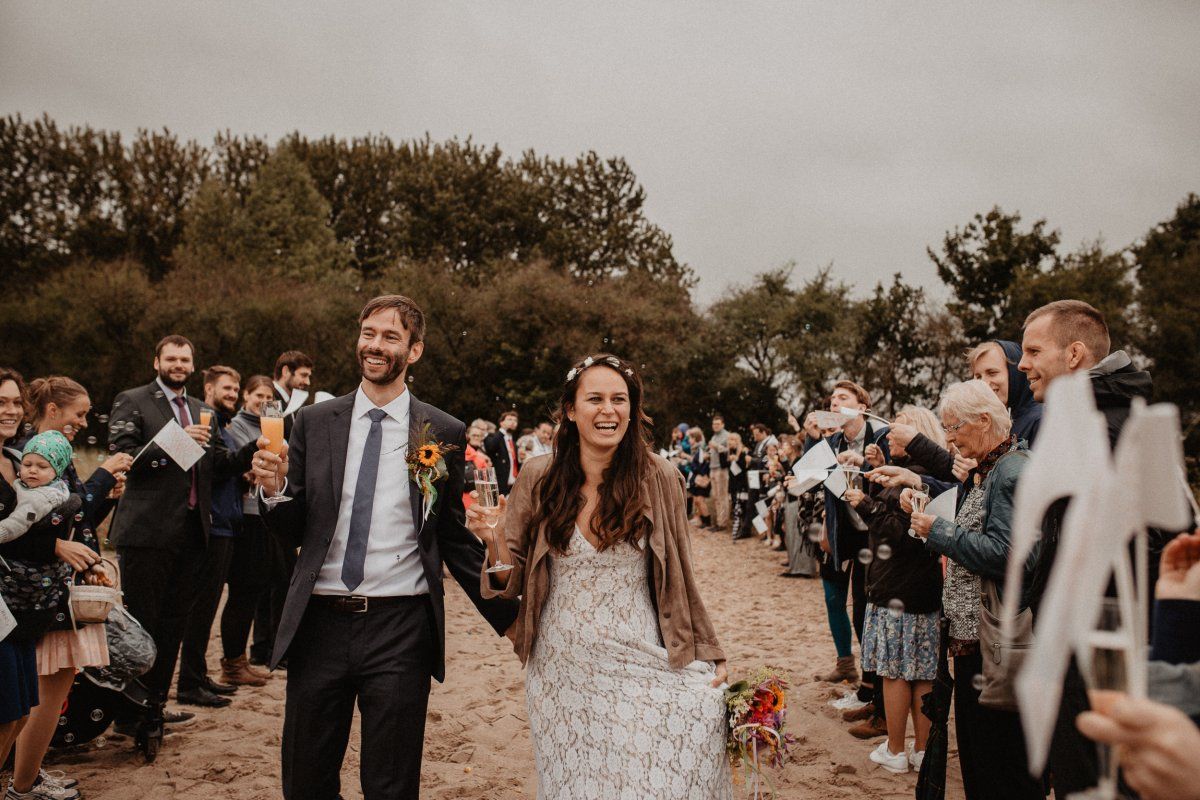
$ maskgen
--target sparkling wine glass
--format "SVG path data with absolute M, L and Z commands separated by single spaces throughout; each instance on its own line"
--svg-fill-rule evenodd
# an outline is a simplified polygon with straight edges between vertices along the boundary
M 1117 598 L 1105 598 L 1102 602 L 1095 626 L 1087 637 L 1088 648 L 1081 669 L 1088 687 L 1094 691 L 1128 692 L 1130 659 L 1133 654 L 1132 642 L 1128 626 L 1123 624 L 1120 602 Z M 1115 800 L 1118 796 L 1118 759 L 1114 747 L 1104 744 L 1097 744 L 1100 773 L 1098 785 L 1086 795 L 1091 800 Z
M 913 490 L 911 497 L 911 503 L 914 513 L 925 513 L 925 510 L 930 500 L 930 487 L 926 484 L 922 484 Z M 908 533 L 911 537 L 918 538 L 914 529 L 910 527 Z
M 280 401 L 273 400 L 264 402 L 260 411 L 259 418 L 262 435 L 268 439 L 267 451 L 280 456 L 285 442 L 283 409 Z M 282 493 L 271 496 L 263 495 L 262 500 L 267 506 L 273 506 L 293 499 Z
M 477 494 L 475 502 L 482 509 L 491 511 L 499 509 L 499 502 L 498 481 L 494 467 L 476 467 L 473 472 L 473 483 Z M 495 562 L 487 568 L 486 572 L 491 573 L 506 572 L 513 569 L 512 565 L 504 563 L 499 554 L 499 545 L 495 544 Z M 494 531 L 499 521 L 499 513 L 486 514 L 486 524 Z

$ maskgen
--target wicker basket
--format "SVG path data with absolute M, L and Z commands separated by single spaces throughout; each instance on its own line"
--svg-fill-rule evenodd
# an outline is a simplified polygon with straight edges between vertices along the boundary
M 121 596 L 119 568 L 112 560 L 105 558 L 100 562 L 108 568 L 109 577 L 113 579 L 115 587 L 97 586 L 82 584 L 72 584 L 70 588 L 70 608 L 72 618 L 75 624 L 93 624 L 104 623 L 113 607 L 119 602 Z

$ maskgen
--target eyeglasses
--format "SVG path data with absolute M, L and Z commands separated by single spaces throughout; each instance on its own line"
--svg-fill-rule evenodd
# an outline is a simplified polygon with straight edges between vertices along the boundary
M 944 433 L 948 434 L 957 432 L 960 429 L 966 424 L 967 424 L 968 420 L 963 420 L 958 423 L 952 426 L 948 427 L 944 425 L 941 426 Z

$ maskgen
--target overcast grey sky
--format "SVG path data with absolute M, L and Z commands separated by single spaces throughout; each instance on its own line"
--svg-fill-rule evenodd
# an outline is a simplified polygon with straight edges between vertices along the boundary
M 526 148 L 567 158 L 588 150 L 627 157 L 649 193 L 649 216 L 674 236 L 677 257 L 696 268 L 701 302 L 713 301 L 730 282 L 795 259 L 801 278 L 832 261 L 836 276 L 864 287 L 899 270 L 914 282 L 937 283 L 924 247 L 994 203 L 1061 228 L 1068 247 L 1102 235 L 1110 246 L 1123 246 L 1169 215 L 1188 191 L 1200 191 L 1200 3 L 823 3 L 497 2 L 77 3 L 4 1 L 0 6 L 0 110 L 125 131 L 162 127 L 206 141 L 219 129 L 278 136 L 295 129 L 309 135 L 470 136 L 515 154 Z

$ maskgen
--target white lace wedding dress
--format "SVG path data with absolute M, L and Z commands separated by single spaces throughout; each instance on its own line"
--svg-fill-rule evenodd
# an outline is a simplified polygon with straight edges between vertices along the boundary
M 539 781 L 538 800 L 732 800 L 732 787 L 725 752 L 726 729 L 722 688 L 712 688 L 713 665 L 696 661 L 679 671 L 669 668 L 667 650 L 662 646 L 650 595 L 647 560 L 644 553 L 624 543 L 599 553 L 577 528 L 564 555 L 552 555 L 551 586 L 527 669 L 526 696 Z

